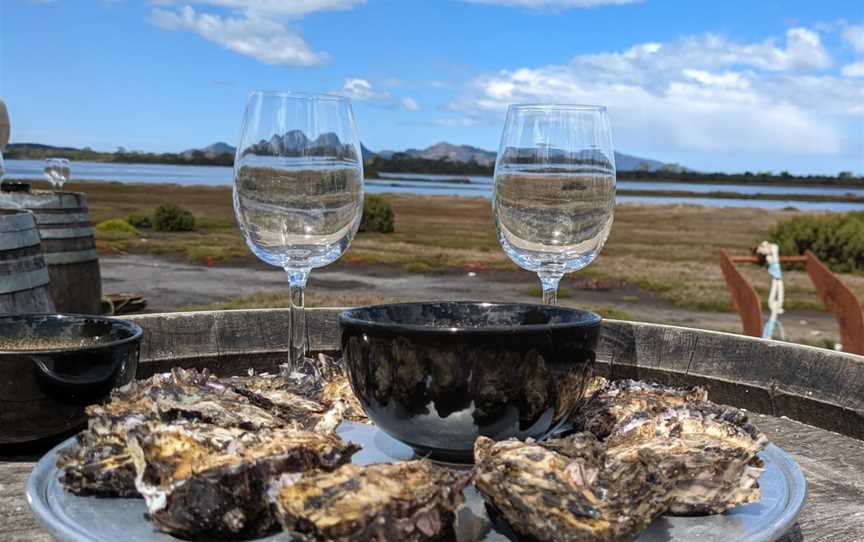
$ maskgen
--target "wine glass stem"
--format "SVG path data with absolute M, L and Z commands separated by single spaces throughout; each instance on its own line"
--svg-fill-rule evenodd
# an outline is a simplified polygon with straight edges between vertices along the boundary
M 289 374 L 295 370 L 306 354 L 307 344 L 307 332 L 304 305 L 304 296 L 306 283 L 309 275 L 309 269 L 286 269 L 289 281 L 289 291 L 290 305 L 289 314 L 290 342 L 288 366 L 285 371 Z
M 540 280 L 542 288 L 542 294 L 543 304 L 550 305 L 557 305 L 557 294 L 559 283 L 561 279 L 561 275 L 540 275 Z

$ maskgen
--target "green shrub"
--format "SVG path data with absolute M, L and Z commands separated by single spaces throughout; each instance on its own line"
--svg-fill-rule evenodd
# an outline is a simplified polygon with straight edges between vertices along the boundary
M 139 236 L 139 232 L 133 226 L 123 219 L 110 219 L 100 223 L 95 226 L 95 235 L 97 239 L 113 241 L 118 240 L 124 240 Z
M 195 219 L 191 212 L 174 204 L 161 204 L 155 211 L 154 216 L 154 221 L 155 229 L 159 231 L 168 231 L 175 232 L 190 231 L 194 230 L 195 224 Z
M 370 232 L 391 233 L 395 230 L 394 223 L 394 212 L 390 203 L 387 199 L 382 196 L 376 195 L 366 195 L 364 199 L 363 214 L 360 226 L 359 231 L 364 232 Z
M 132 214 L 127 217 L 127 222 L 133 226 L 137 228 L 151 228 L 153 224 L 151 219 L 149 216 L 141 214 Z
M 806 250 L 810 250 L 831 269 L 836 272 L 864 272 L 864 212 L 849 212 L 818 216 L 806 215 L 794 217 L 780 222 L 771 230 L 769 237 L 780 246 L 781 255 L 803 254 Z
M 433 268 L 428 264 L 424 262 L 410 262 L 403 265 L 404 270 L 409 273 L 417 273 L 421 274 L 428 273 L 432 272 Z

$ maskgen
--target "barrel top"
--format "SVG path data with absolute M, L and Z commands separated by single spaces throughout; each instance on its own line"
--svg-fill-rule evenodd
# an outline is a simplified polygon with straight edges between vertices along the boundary
M 601 373 L 614 378 L 635 378 L 677 384 L 703 385 L 721 402 L 776 416 L 784 415 L 803 422 L 864 440 L 864 357 L 817 348 L 705 330 L 632 322 L 604 320 L 596 355 Z M 253 309 L 247 310 L 153 314 L 128 317 L 144 328 L 141 356 L 143 374 L 166 370 L 175 365 L 194 366 L 200 362 L 215 363 L 219 369 L 230 369 L 237 360 L 254 356 L 259 362 L 257 369 L 270 369 L 263 360 L 269 356 L 267 363 L 279 363 L 288 347 L 289 311 L 285 309 Z M 342 308 L 307 309 L 310 348 L 314 351 L 339 351 L 341 338 L 338 316 Z
M 0 207 L 7 208 L 38 209 L 78 209 L 87 207 L 87 197 L 84 193 L 64 191 L 55 191 L 34 189 L 27 192 L 16 192 L 0 193 Z

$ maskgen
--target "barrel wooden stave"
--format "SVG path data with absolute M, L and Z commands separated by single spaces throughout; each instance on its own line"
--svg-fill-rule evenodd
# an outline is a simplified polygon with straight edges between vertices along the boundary
M 0 207 L 16 206 L 32 210 L 39 228 L 45 260 L 48 265 L 50 277 L 49 289 L 57 311 L 69 313 L 100 314 L 101 310 L 101 275 L 92 224 L 85 194 L 70 192 L 58 192 L 34 190 L 30 192 L 3 194 L 0 198 Z
M 860 439 L 864 436 L 864 357 L 822 349 L 719 332 L 642 323 L 604 320 L 597 352 L 598 371 L 608 376 L 657 380 L 671 384 L 696 384 L 705 386 L 716 400 L 765 414 L 784 416 Z M 248 310 L 177 313 L 131 316 L 144 330 L 139 373 L 147 375 L 179 365 L 187 367 L 204 366 L 215 367 L 220 375 L 248 369 L 275 371 L 287 354 L 289 311 L 285 309 L 254 309 Z M 340 348 L 339 309 L 307 309 L 310 350 L 336 353 Z
M 0 313 L 9 313 L 13 314 L 54 312 L 54 306 L 49 291 L 49 272 L 43 257 L 39 234 L 33 215 L 26 211 L 8 211 L 0 210 Z

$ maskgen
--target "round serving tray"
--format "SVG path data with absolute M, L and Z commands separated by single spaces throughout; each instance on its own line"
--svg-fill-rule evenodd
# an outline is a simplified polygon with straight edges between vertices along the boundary
M 767 467 L 759 480 L 763 495 L 759 502 L 738 507 L 724 514 L 698 517 L 660 517 L 638 538 L 639 542 L 701 541 L 706 542 L 759 542 L 776 540 L 791 528 L 800 512 L 805 499 L 806 485 L 801 469 L 788 454 L 771 444 L 760 454 Z M 55 465 L 58 450 L 73 444 L 74 439 L 68 439 L 43 456 L 33 469 L 27 484 L 27 501 L 40 525 L 63 542 L 113 542 L 117 540 L 132 542 L 167 542 L 180 540 L 169 535 L 155 531 L 144 515 L 146 508 L 142 499 L 113 499 L 76 496 L 65 491 L 59 483 L 60 472 Z M 413 450 L 389 437 L 373 425 L 345 422 L 336 430 L 342 437 L 364 447 L 351 460 L 358 465 L 413 459 Z M 470 485 L 466 492 L 466 501 L 457 512 L 456 533 L 458 542 L 505 542 L 509 539 L 493 527 L 487 515 L 482 497 Z M 287 541 L 291 538 L 283 533 L 259 539 L 263 541 Z

